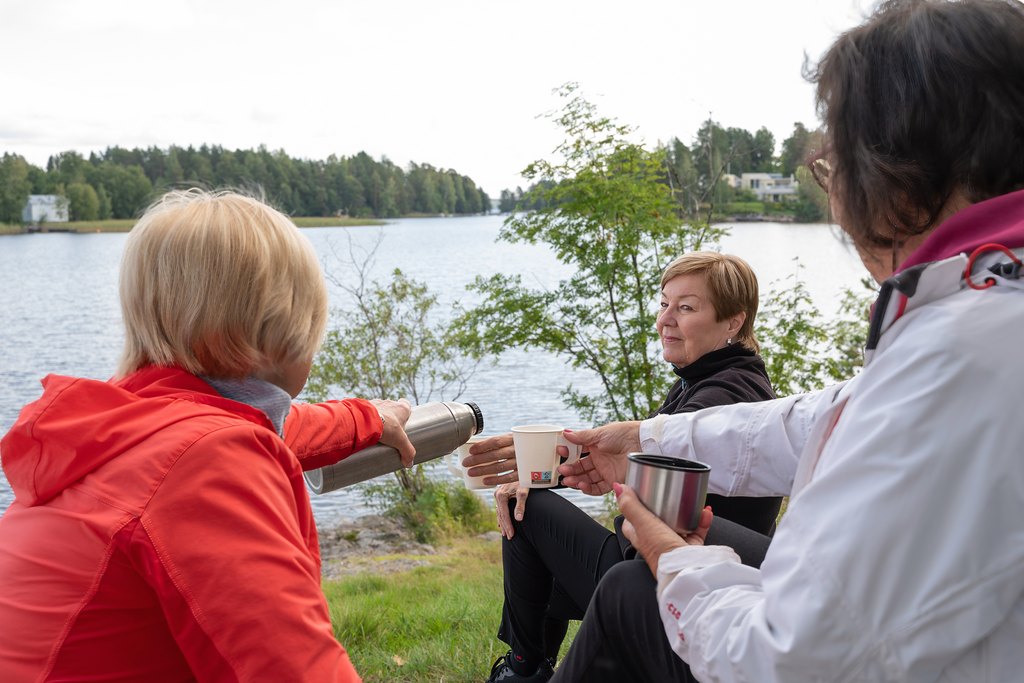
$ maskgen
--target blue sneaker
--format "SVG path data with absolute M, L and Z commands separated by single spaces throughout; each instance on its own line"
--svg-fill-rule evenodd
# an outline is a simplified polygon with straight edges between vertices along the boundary
M 545 659 L 541 661 L 536 672 L 529 676 L 523 676 L 515 673 L 511 665 L 512 653 L 510 649 L 506 654 L 498 658 L 492 667 L 487 683 L 545 683 L 553 676 L 554 672 L 551 663 Z

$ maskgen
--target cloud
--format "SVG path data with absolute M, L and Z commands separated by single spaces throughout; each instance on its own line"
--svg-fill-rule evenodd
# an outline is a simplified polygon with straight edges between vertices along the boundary
M 292 0 L 287 3 L 254 3 L 237 0 L 167 0 L 158 4 L 128 0 L 8 0 L 0 30 L 0 91 L 17 94 L 5 104 L 0 151 L 17 151 L 39 165 L 54 151 L 73 149 L 83 152 L 115 145 L 220 144 L 228 148 L 266 146 L 310 159 L 364 151 L 402 163 L 411 160 L 459 170 L 494 194 L 519 183 L 523 166 L 550 153 L 561 135 L 551 123 L 536 117 L 560 104 L 550 91 L 568 80 L 577 81 L 605 114 L 631 125 L 650 143 L 676 136 L 688 143 L 710 113 L 720 124 L 753 130 L 766 125 L 781 143 L 797 121 L 816 126 L 811 87 L 799 77 L 804 52 L 816 57 L 839 31 L 856 23 L 862 0 L 792 0 L 784 4 L 745 0 L 636 0 L 632 2 L 512 0 L 422 2 L 418 0 Z

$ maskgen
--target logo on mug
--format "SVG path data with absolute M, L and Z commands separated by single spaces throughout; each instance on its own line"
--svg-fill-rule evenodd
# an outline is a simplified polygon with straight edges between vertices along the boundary
M 552 479 L 552 471 L 531 471 L 531 481 L 538 483 L 551 483 Z

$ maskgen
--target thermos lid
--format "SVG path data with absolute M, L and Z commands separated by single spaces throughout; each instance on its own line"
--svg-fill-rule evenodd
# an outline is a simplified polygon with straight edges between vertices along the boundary
M 471 408 L 474 416 L 476 428 L 474 434 L 478 434 L 482 432 L 484 427 L 484 420 L 482 412 L 478 405 L 472 402 L 465 403 Z

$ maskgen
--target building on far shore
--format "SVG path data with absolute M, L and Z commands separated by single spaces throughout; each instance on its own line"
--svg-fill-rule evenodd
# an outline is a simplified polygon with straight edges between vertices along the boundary
M 777 203 L 796 199 L 799 183 L 793 175 L 787 176 L 777 173 L 743 173 L 739 179 L 739 188 L 753 192 L 759 201 L 773 203 Z
M 26 224 L 37 224 L 45 222 L 68 222 L 69 218 L 68 209 L 68 200 L 58 195 L 30 195 L 22 212 L 22 222 Z

